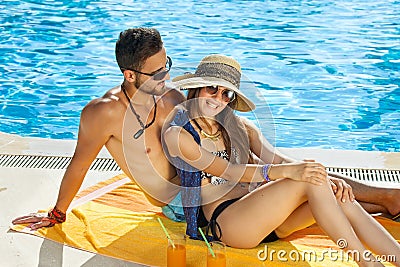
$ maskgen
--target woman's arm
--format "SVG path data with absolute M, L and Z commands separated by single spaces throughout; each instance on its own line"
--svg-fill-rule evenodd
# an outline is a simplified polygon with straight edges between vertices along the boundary
M 179 157 L 192 166 L 198 169 L 233 182 L 261 182 L 265 181 L 262 172 L 263 165 L 247 164 L 233 164 L 222 158 L 216 156 L 203 148 L 196 143 L 191 135 L 181 127 L 173 126 L 166 130 L 164 134 L 164 139 L 170 155 L 174 157 Z M 310 163 L 305 162 L 301 163 L 294 163 L 274 165 L 270 170 L 269 177 L 272 181 L 281 178 L 288 178 L 297 180 L 310 182 L 317 185 L 326 179 L 326 172 L 324 167 L 318 163 Z

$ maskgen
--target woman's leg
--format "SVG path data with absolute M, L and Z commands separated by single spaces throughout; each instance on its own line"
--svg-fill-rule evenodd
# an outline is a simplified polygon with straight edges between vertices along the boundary
M 222 230 L 222 240 L 229 245 L 234 247 L 249 248 L 258 245 L 261 240 L 273 230 L 277 228 L 302 204 L 308 199 L 312 212 L 318 223 L 328 234 L 335 242 L 341 238 L 345 238 L 348 244 L 347 249 L 357 250 L 363 252 L 365 248 L 357 237 L 345 215 L 336 200 L 328 183 L 318 186 L 303 182 L 298 182 L 287 179 L 282 179 L 258 188 L 230 206 L 218 217 L 217 221 Z
M 385 256 L 386 261 L 393 261 L 391 263 L 397 266 L 400 266 L 398 263 L 400 258 L 400 246 L 398 243 L 377 221 L 355 202 L 353 203 L 349 202 L 343 203 L 339 202 L 341 205 L 352 226 L 360 240 L 370 249 L 380 256 Z M 315 222 L 308 202 L 305 202 L 292 213 L 275 231 L 280 238 L 288 236 L 292 233 L 308 226 Z M 358 257 L 364 257 L 361 253 Z M 396 263 L 392 260 L 397 260 Z
M 311 209 L 307 202 L 305 202 L 291 213 L 287 219 L 279 226 L 275 229 L 275 231 L 279 238 L 284 238 L 297 231 L 305 228 L 314 224 L 315 223 L 315 219 L 311 211 Z
M 394 255 L 399 263 L 400 260 L 400 246 L 394 238 L 388 233 L 384 227 L 380 224 L 371 216 L 356 202 L 348 202 L 344 203 L 340 203 L 341 206 L 348 219 L 360 240 L 370 249 L 374 252 L 379 255 Z
M 389 255 L 393 255 L 398 262 L 400 258 L 400 246 L 396 240 L 369 214 L 355 202 L 354 203 L 348 202 L 344 203 L 340 202 L 343 210 L 356 233 L 359 238 L 366 246 L 377 254 L 382 256 L 385 255 L 386 259 L 390 260 Z M 283 238 L 298 230 L 302 229 L 312 224 L 314 220 L 309 203 L 305 202 L 292 213 L 275 231 L 279 237 Z

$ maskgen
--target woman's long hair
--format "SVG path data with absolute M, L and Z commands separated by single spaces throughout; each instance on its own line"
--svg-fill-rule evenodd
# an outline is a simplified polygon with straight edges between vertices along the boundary
M 217 122 L 221 131 L 225 147 L 228 153 L 230 162 L 244 164 L 249 163 L 253 163 L 253 159 L 251 155 L 248 134 L 246 127 L 242 120 L 234 114 L 234 109 L 237 103 L 236 99 L 229 103 L 216 117 Z M 201 119 L 208 127 L 211 131 L 211 127 L 199 112 L 199 105 L 197 100 L 199 93 L 202 88 L 196 88 L 194 89 L 190 89 L 187 96 L 187 102 L 186 107 L 189 113 L 189 117 L 192 119 Z

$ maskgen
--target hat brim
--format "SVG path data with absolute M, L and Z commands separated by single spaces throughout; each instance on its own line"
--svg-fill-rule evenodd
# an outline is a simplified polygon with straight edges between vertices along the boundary
M 235 86 L 231 83 L 223 79 L 218 78 L 214 77 L 200 77 L 193 74 L 185 74 L 180 76 L 175 77 L 172 81 L 175 87 L 183 90 L 188 89 L 192 89 L 199 88 L 207 86 L 222 86 L 226 88 L 235 92 L 237 96 L 237 104 L 235 108 L 237 111 L 247 112 L 255 109 L 255 104 L 249 99 Z

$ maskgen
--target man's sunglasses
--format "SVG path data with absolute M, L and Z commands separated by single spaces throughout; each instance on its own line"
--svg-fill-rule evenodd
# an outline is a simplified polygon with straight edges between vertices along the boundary
M 236 93 L 233 91 L 227 89 L 223 89 L 222 94 L 221 92 L 222 98 L 222 100 L 227 103 L 229 103 L 233 101 L 236 97 Z M 217 94 L 219 90 L 219 86 L 206 86 L 205 89 L 207 93 L 211 95 L 215 95 Z
M 165 67 L 161 70 L 156 71 L 152 73 L 145 73 L 134 69 L 128 68 L 122 68 L 122 70 L 128 70 L 136 72 L 147 76 L 151 76 L 153 80 L 158 81 L 163 80 L 170 70 L 172 66 L 172 60 L 168 55 Z

